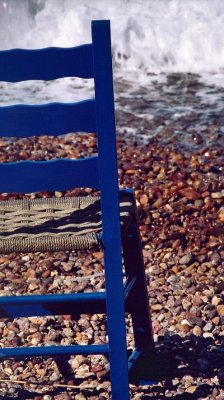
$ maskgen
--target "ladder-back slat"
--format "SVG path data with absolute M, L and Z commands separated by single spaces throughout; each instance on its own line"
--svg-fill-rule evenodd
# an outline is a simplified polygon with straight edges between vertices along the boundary
M 95 104 L 95 100 L 87 100 L 77 103 L 56 103 L 40 105 L 20 105 L 0 107 L 0 128 L 1 136 L 24 137 L 43 135 L 53 135 L 55 136 L 71 132 L 87 132 L 96 133 Z
M 71 48 L 58 48 L 54 47 L 42 49 L 33 50 L 17 49 L 0 51 L 0 81 L 15 82 L 30 80 L 50 80 L 65 77 L 70 77 L 93 78 L 92 44 L 88 44 Z
M 96 156 L 76 160 L 66 159 L 58 159 L 47 161 L 22 161 L 10 163 L 0 163 L 0 174 L 1 192 L 12 193 L 12 192 L 29 193 L 48 190 L 50 191 L 61 190 L 65 190 L 71 188 L 82 187 L 99 188 L 98 165 L 98 157 Z

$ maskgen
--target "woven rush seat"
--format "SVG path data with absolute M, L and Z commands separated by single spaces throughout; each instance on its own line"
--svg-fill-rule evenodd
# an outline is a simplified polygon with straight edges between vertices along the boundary
M 1 227 L 0 242 L 0 253 L 25 252 L 36 252 L 68 250 L 80 250 L 93 249 L 102 247 L 102 228 L 100 202 L 100 197 L 67 197 L 63 198 L 31 199 L 26 198 L 19 200 L 9 200 L 0 202 L 0 223 Z M 133 204 L 127 196 L 120 196 L 120 214 L 122 231 L 126 230 L 129 225 L 132 218 Z

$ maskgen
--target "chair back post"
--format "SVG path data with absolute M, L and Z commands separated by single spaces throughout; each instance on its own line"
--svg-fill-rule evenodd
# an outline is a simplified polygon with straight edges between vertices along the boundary
M 98 137 L 98 150 L 99 176 L 102 204 L 103 222 L 105 229 L 104 236 L 108 230 L 111 239 L 115 232 L 116 237 L 120 237 L 119 208 L 119 196 L 117 170 L 116 137 L 115 122 L 113 84 L 112 71 L 111 52 L 110 25 L 110 21 L 92 21 L 92 28 L 93 52 L 94 79 L 95 83 L 96 124 L 96 128 Z
M 110 21 L 105 20 L 101 21 L 92 21 L 93 62 L 95 87 L 96 119 L 98 141 L 98 151 L 99 177 L 101 193 L 101 203 L 103 234 L 104 256 L 106 282 L 108 327 L 110 354 L 110 370 L 112 385 L 112 398 L 126 400 L 128 391 L 128 378 L 127 363 L 126 340 L 125 315 L 122 270 L 121 240 L 119 206 L 119 197 L 117 167 L 116 137 L 115 126 L 114 102 L 112 68 L 111 53 Z M 114 385 L 115 392 L 113 392 L 113 382 L 120 382 L 120 385 Z

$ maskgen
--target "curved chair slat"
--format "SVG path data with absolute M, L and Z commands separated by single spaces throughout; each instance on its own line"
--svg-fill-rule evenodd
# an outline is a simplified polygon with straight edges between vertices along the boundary
M 0 51 L 0 81 L 15 82 L 31 80 L 51 80 L 64 77 L 77 77 L 89 79 L 93 77 L 92 46 L 91 44 L 84 45 L 71 48 L 61 48 L 53 47 L 42 49 L 31 50 L 21 49 L 6 50 Z
M 31 193 L 41 191 L 45 191 L 65 190 L 71 188 L 82 187 L 99 188 L 98 167 L 98 157 L 95 156 L 76 160 L 66 159 L 58 159 L 47 161 L 22 161 L 10 163 L 0 163 L 0 173 L 1 191 L 8 193 L 12 192 L 27 193 Z
M 17 105 L 0 107 L 0 128 L 1 136 L 21 137 L 25 137 L 45 135 L 52 135 L 56 136 L 71 132 L 87 132 L 96 133 L 95 103 L 95 99 L 91 99 L 75 103 L 51 103 L 40 105 Z

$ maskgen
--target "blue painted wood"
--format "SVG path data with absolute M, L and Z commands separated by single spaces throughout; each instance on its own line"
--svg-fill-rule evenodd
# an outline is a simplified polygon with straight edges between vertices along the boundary
M 70 77 L 93 78 L 92 53 L 92 45 L 90 44 L 69 48 L 49 48 L 33 50 L 17 49 L 0 51 L 0 81 L 15 82 L 29 80 L 50 80 L 65 77 Z
M 84 186 L 101 189 L 101 199 L 106 287 L 106 293 L 74 295 L 33 295 L 21 297 L 0 298 L 0 315 L 4 317 L 58 314 L 78 312 L 92 312 L 105 311 L 105 301 L 108 325 L 109 346 L 69 346 L 10 349 L 1 349 L 0 357 L 50 356 L 78 354 L 108 354 L 110 359 L 110 369 L 113 400 L 129 400 L 128 371 L 126 344 L 125 311 L 125 300 L 127 300 L 127 310 L 132 313 L 135 342 L 137 349 L 129 360 L 129 369 L 132 373 L 137 362 L 142 359 L 142 354 L 151 356 L 154 350 L 143 263 L 137 223 L 135 219 L 127 234 L 122 236 L 123 253 L 126 272 L 128 278 L 123 289 L 121 235 L 120 231 L 119 196 L 117 172 L 116 145 L 110 35 L 110 21 L 92 21 L 92 44 L 70 49 L 58 49 L 54 48 L 33 51 L 19 50 L 0 52 L 0 79 L 12 82 L 31 79 L 53 79 L 66 76 L 94 77 L 96 100 L 73 104 L 52 104 L 41 106 L 17 106 L 0 108 L 0 131 L 3 136 L 10 135 L 26 136 L 44 134 L 60 134 L 72 130 L 98 131 L 99 158 L 93 157 L 83 160 L 54 160 L 47 162 L 31 162 L 27 161 L 0 165 L 0 187 L 3 192 L 21 192 L 25 193 L 43 190 L 63 190 L 71 187 Z
M 135 386 L 138 381 L 138 384 L 142 386 L 149 385 L 154 385 L 158 383 L 155 379 L 156 378 L 152 379 L 152 370 L 153 372 L 152 366 L 154 365 L 153 362 L 152 357 L 151 359 L 147 353 L 146 353 L 144 348 L 135 348 L 128 360 L 129 377 L 135 382 Z M 136 374 L 136 366 L 143 365 L 143 359 L 144 361 L 144 376 L 143 378 L 140 373 Z M 150 362 L 151 371 L 147 371 L 147 366 Z
M 135 283 L 131 288 L 129 295 L 129 306 L 132 317 L 135 340 L 136 347 L 150 351 L 151 357 L 155 350 L 154 346 L 151 321 L 149 311 L 149 306 L 147 296 L 147 290 L 144 267 L 144 263 L 142 254 L 140 238 L 138 227 L 137 212 L 136 208 L 134 209 L 132 223 L 129 227 L 127 234 L 122 242 L 124 262 L 127 276 L 129 276 L 130 281 L 134 279 Z M 128 195 L 133 205 L 135 205 L 134 191 L 126 191 L 126 196 Z M 136 298 L 138 298 L 138 302 L 136 302 Z M 127 293 L 129 284 L 127 286 Z
M 87 302 L 90 298 L 92 302 L 97 302 L 106 300 L 105 292 L 86 292 L 84 293 L 77 293 L 73 294 L 73 293 L 58 294 L 38 295 L 39 294 L 33 295 L 7 296 L 0 297 L 0 306 L 5 305 L 21 305 L 28 304 L 32 305 L 37 304 L 44 304 L 46 303 L 51 304 L 51 303 L 55 304 L 55 302 L 59 303 L 63 302 L 64 303 L 73 301 L 81 304 Z
M 103 232 L 104 253 L 106 284 L 108 327 L 110 354 L 110 373 L 112 385 L 112 396 L 113 400 L 129 400 L 128 371 L 127 362 L 125 318 L 122 267 L 121 244 L 119 213 L 119 198 L 117 174 L 116 142 L 115 131 L 114 103 L 112 73 L 110 31 L 110 21 L 93 21 L 92 26 L 93 50 L 96 111 L 98 137 L 99 157 L 99 172 L 101 191 L 101 200 Z
M 98 169 L 98 157 L 96 156 L 76 160 L 66 159 L 58 159 L 47 161 L 21 161 L 9 163 L 0 163 L 0 182 L 1 192 L 12 193 L 10 192 L 30 193 L 47 190 L 52 191 L 80 187 L 99 188 Z
M 0 348 L 0 359 L 12 357 L 14 358 L 35 357 L 44 356 L 53 357 L 51 356 L 70 355 L 82 354 L 85 355 L 104 354 L 108 354 L 109 350 L 109 346 L 105 345 L 73 345 L 69 346 L 55 346 L 33 347 L 7 348 Z
M 135 276 L 129 277 L 129 275 L 124 285 L 124 297 L 125 301 L 128 301 L 129 297 L 132 297 L 132 292 L 134 287 L 136 283 L 136 278 Z
M 89 132 L 96 133 L 95 104 L 95 100 L 91 99 L 75 103 L 56 103 L 40 105 L 17 105 L 0 107 L 0 128 L 1 136 L 22 137 L 26 137 L 44 135 L 52 135 L 56 136 L 71 132 Z
M 38 316 L 61 315 L 65 315 L 65 307 L 67 314 L 101 313 L 105 313 L 106 309 L 106 296 L 105 292 L 92 292 L 90 293 L 60 294 L 40 295 L 30 295 L 14 296 L 0 297 L 0 318 L 12 318 L 23 317 Z

